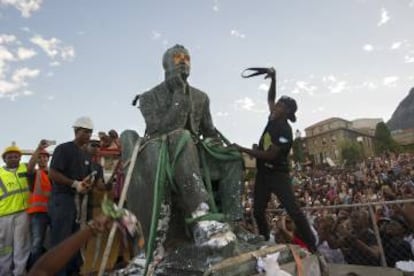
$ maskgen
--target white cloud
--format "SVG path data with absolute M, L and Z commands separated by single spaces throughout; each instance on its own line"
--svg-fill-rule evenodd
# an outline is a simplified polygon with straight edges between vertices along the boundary
M 11 61 L 15 59 L 13 54 L 6 48 L 0 45 L 0 62 L 5 61 Z
M 377 84 L 376 86 L 375 83 L 371 81 L 365 81 L 362 85 L 362 87 L 370 89 L 372 89 L 372 90 L 377 88 Z
M 219 10 L 219 5 L 218 0 L 214 0 L 213 8 L 212 6 L 213 11 L 218 12 Z
M 48 95 L 47 100 L 52 101 L 55 99 L 55 96 L 49 96 Z
M 321 106 L 320 106 L 317 108 L 312 110 L 312 113 L 317 113 L 325 111 L 325 107 Z
M 225 117 L 229 116 L 229 113 L 227 112 L 217 112 L 215 115 L 219 117 Z
M 42 5 L 43 0 L 0 0 L 0 4 L 5 6 L 9 5 L 14 7 L 15 8 L 20 11 L 22 16 L 27 18 L 31 16 L 32 13 L 40 9 L 41 3 Z
M 30 96 L 34 94 L 33 92 L 29 90 L 25 90 L 23 93 L 23 95 L 28 96 Z
M 49 66 L 54 67 L 60 66 L 61 65 L 60 62 L 56 61 L 53 61 L 49 63 Z
M 0 44 L 5 44 L 13 42 L 17 41 L 16 40 L 16 36 L 7 34 L 0 34 Z
M 153 30 L 151 36 L 151 37 L 153 40 L 157 40 L 161 38 L 161 33 L 157 32 L 158 31 Z
M 370 44 L 366 44 L 363 46 L 363 50 L 368 51 L 366 52 L 370 52 L 374 50 L 374 47 Z
M 334 94 L 343 92 L 346 88 L 347 90 L 347 82 L 345 81 L 339 81 L 334 84 L 335 85 L 329 86 L 328 85 L 328 90 L 332 93 Z
M 389 14 L 388 16 L 388 11 L 384 8 L 382 8 L 381 13 L 381 18 L 377 25 L 377 26 L 381 26 L 387 23 L 390 19 Z
M 407 63 L 414 63 L 414 55 L 406 55 L 404 58 L 404 62 Z
M 252 99 L 248 97 L 244 97 L 244 98 L 236 100 L 236 106 L 240 107 L 240 108 L 245 110 L 252 111 L 255 104 Z
M 298 94 L 304 92 L 309 94 L 307 95 L 313 96 L 315 91 L 317 90 L 317 87 L 314 85 L 312 85 L 305 81 L 299 80 L 301 81 L 296 81 L 295 86 L 292 90 L 291 93 L 294 94 Z
M 19 47 L 17 51 L 17 55 L 20 61 L 21 60 L 29 59 L 31 58 L 37 54 L 33 49 L 23 48 L 25 47 Z
M 19 90 L 20 89 L 27 86 L 27 80 L 28 78 L 32 78 L 32 79 L 38 76 L 40 72 L 38 69 L 31 69 L 24 67 L 25 68 L 16 69 L 12 75 L 10 80 L 4 78 L 4 76 L 0 76 L 0 95 L 6 95 L 13 100 L 14 100 L 16 96 L 20 95 Z M 27 95 L 27 92 L 23 92 L 24 95 Z
M 324 76 L 322 77 L 322 81 L 323 83 L 332 82 L 336 82 L 336 77 L 332 75 L 327 75 L 329 76 Z
M 399 78 L 398 76 L 390 76 L 383 78 L 383 85 L 390 87 L 394 87 L 396 86 L 396 82 L 400 79 Z
M 258 90 L 264 91 L 266 92 L 268 91 L 270 86 L 267 84 L 263 83 L 259 85 Z
M 18 89 L 19 88 L 17 84 L 11 82 L 5 81 L 7 80 L 0 79 L 0 94 L 6 94 L 14 91 Z
M 246 35 L 237 30 L 231 30 L 230 33 L 231 36 L 238 38 L 244 39 L 246 36 Z
M 414 0 L 413 0 L 409 3 L 409 7 L 414 7 Z
M 20 86 L 25 86 L 26 84 L 26 78 L 34 78 L 38 76 L 40 72 L 38 69 L 30 69 L 26 67 L 15 70 L 15 71 L 12 76 L 12 81 Z
M 391 50 L 395 50 L 400 48 L 402 44 L 402 42 L 393 42 L 390 48 Z
M 64 46 L 66 47 L 62 47 L 61 52 L 61 56 L 62 60 L 66 61 L 71 60 L 75 57 L 75 52 L 73 47 L 71 46 Z
M 27 27 L 21 27 L 20 29 L 25 32 L 29 32 L 27 33 L 31 32 L 30 28 L 26 26 Z
M 39 35 L 36 35 L 30 39 L 31 42 L 36 45 L 40 47 L 49 57 L 53 59 L 57 59 L 59 58 L 64 61 L 68 61 L 73 59 L 75 55 L 74 47 L 70 46 L 63 45 L 62 41 L 54 37 L 50 39 L 45 39 Z

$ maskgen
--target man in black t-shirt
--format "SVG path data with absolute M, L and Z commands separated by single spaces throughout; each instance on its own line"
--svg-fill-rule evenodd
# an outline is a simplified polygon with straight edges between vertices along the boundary
M 54 151 L 50 166 L 49 175 L 52 182 L 52 191 L 49 203 L 49 214 L 51 222 L 51 245 L 56 246 L 74 233 L 79 229 L 79 225 L 76 221 L 77 213 L 77 209 L 75 205 L 75 194 L 83 194 L 87 193 L 91 185 L 86 177 L 92 172 L 90 156 L 81 148 L 88 143 L 93 129 L 93 124 L 90 118 L 86 117 L 80 117 L 73 125 L 75 137 L 73 141 L 68 142 L 58 145 Z M 78 273 L 82 262 L 78 253 L 58 275 L 70 275 Z
M 256 158 L 257 165 L 257 170 L 254 194 L 254 216 L 259 229 L 259 234 L 263 235 L 267 241 L 270 233 L 268 224 L 266 220 L 265 212 L 267 205 L 272 193 L 276 194 L 281 203 L 294 222 L 298 230 L 299 237 L 304 241 L 312 252 L 316 251 L 315 239 L 308 222 L 305 216 L 300 209 L 295 198 L 289 174 L 289 166 L 288 157 L 293 141 L 292 130 L 287 120 L 294 122 L 296 121 L 295 113 L 297 109 L 297 105 L 295 100 L 289 97 L 283 96 L 275 103 L 276 90 L 275 87 L 275 70 L 269 72 L 266 78 L 271 78 L 271 83 L 268 95 L 268 102 L 270 113 L 269 120 L 263 133 L 260 139 L 259 146 L 255 145 L 252 149 L 245 148 L 235 144 L 238 149 Z

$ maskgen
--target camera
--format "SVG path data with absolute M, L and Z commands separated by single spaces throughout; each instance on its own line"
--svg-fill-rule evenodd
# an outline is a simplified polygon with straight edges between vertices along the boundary
M 41 144 L 45 146 L 49 146 L 56 145 L 56 141 L 54 140 L 47 140 L 45 139 L 41 141 Z

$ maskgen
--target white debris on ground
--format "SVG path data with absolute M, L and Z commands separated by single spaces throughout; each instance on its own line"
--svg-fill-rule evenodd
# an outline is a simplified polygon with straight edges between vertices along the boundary
M 395 266 L 396 268 L 405 272 L 414 272 L 414 261 L 410 260 L 408 261 L 398 261 Z
M 292 276 L 291 274 L 281 269 L 279 265 L 278 260 L 280 253 L 281 252 L 277 252 L 273 254 L 269 254 L 263 257 L 258 257 L 257 260 L 257 268 L 258 272 L 263 273 L 264 271 L 266 276 Z

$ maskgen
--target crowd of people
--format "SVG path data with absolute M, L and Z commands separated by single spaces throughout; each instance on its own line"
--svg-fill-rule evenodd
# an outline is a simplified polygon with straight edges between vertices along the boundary
M 55 141 L 41 140 L 32 154 L 28 163 L 21 162 L 23 151 L 15 144 L 7 147 L 3 150 L 2 157 L 5 164 L 0 170 L 0 275 L 24 275 L 40 258 L 48 246 L 54 247 L 79 230 L 80 224 L 94 226 L 91 214 L 91 198 L 87 201 L 93 189 L 107 190 L 114 188 L 105 184 L 102 167 L 99 163 L 98 151 L 115 151 L 120 152 L 118 134 L 112 129 L 108 134 L 101 132 L 96 136 L 92 136 L 93 127 L 90 119 L 86 117 L 80 117 L 73 125 L 75 136 L 74 140 L 57 146 L 54 150 L 54 154 L 49 166 L 50 153 L 48 149 Z M 72 273 L 78 273 L 81 263 L 78 253 L 69 263 L 68 270 L 59 272 L 62 276 Z M 62 183 L 57 192 L 52 190 L 52 181 Z M 50 229 L 49 242 L 46 242 L 47 229 Z
M 292 171 L 292 184 L 298 204 L 306 209 L 307 217 L 312 226 L 314 234 L 317 239 L 318 251 L 324 255 L 328 262 L 335 263 L 382 266 L 381 259 L 380 241 L 387 266 L 394 267 L 397 261 L 414 260 L 414 202 L 405 202 L 398 204 L 387 204 L 382 202 L 414 199 L 414 154 L 406 153 L 397 154 L 388 153 L 381 156 L 366 159 L 355 167 L 351 168 L 313 167 L 309 164 Z M 269 202 L 267 219 L 272 226 L 272 233 L 276 243 L 295 243 L 299 245 L 304 245 L 296 232 L 296 228 L 290 217 L 285 214 L 279 200 L 275 197 Z M 245 201 L 247 216 L 251 215 L 252 191 L 253 185 L 248 185 L 248 196 Z M 368 203 L 372 204 L 372 211 L 369 210 Z M 378 236 L 375 235 L 375 228 L 378 228 Z M 373 220 L 370 214 L 374 214 Z
M 190 59 L 189 52 L 180 44 L 166 50 L 163 60 L 166 80 L 150 90 L 138 96 L 141 110 L 146 123 L 145 148 L 141 149 L 138 162 L 131 165 L 133 176 L 144 180 L 129 188 L 131 210 L 152 229 L 151 251 L 145 261 L 146 270 L 154 254 L 162 251 L 167 232 L 156 224 L 161 220 L 168 221 L 168 208 L 160 208 L 179 200 L 192 230 L 192 238 L 197 246 L 206 246 L 217 249 L 233 244 L 239 236 L 238 229 L 243 223 L 242 184 L 243 170 L 241 151 L 256 159 L 256 180 L 248 185 L 245 200 L 247 227 L 256 224 L 251 230 L 264 238 L 279 243 L 294 243 L 316 254 L 322 254 L 329 262 L 368 265 L 385 265 L 394 266 L 397 261 L 414 259 L 414 240 L 413 236 L 414 204 L 377 204 L 373 211 L 367 203 L 412 198 L 414 190 L 414 156 L 410 154 L 390 154 L 366 160 L 354 168 L 313 167 L 310 162 L 291 170 L 288 157 L 293 143 L 292 129 L 289 122 L 295 122 L 298 106 L 293 98 L 283 96 L 276 100 L 276 71 L 272 68 L 252 68 L 255 72 L 246 77 L 262 75 L 271 80 L 268 95 L 269 117 L 258 144 L 250 148 L 226 142 L 214 126 L 210 112 L 208 95 L 189 85 Z M 51 275 L 78 275 L 82 261 L 78 245 L 104 226 L 108 221 L 89 221 L 88 206 L 91 189 L 113 189 L 115 199 L 121 189 L 106 186 L 104 179 L 104 168 L 99 164 L 98 147 L 103 152 L 119 152 L 120 144 L 117 132 L 99 133 L 98 139 L 91 136 L 94 128 L 91 118 L 81 117 L 73 123 L 74 139 L 56 146 L 48 168 L 48 142 L 42 139 L 27 165 L 21 162 L 22 151 L 15 145 L 6 148 L 1 155 L 6 165 L 0 169 L 0 275 L 24 275 L 27 266 L 55 267 Z M 170 182 L 161 198 L 149 210 L 148 205 L 154 194 L 144 190 L 153 185 L 162 190 L 156 182 L 161 171 L 162 166 Z M 58 266 L 55 251 L 72 237 L 76 245 Z M 138 145 L 138 134 L 130 131 L 124 138 L 122 145 L 124 153 Z M 50 226 L 51 253 L 37 261 L 43 250 L 45 231 Z M 218 183 L 218 193 L 214 195 L 211 185 L 212 180 Z M 221 222 L 218 215 L 222 215 L 229 221 Z M 155 165 L 158 154 L 161 166 Z M 118 184 L 122 183 L 123 177 L 118 177 Z M 167 154 L 175 157 L 171 162 Z M 355 208 L 349 207 L 356 203 L 360 204 Z M 174 167 L 173 173 L 166 171 Z M 341 209 L 333 206 L 344 205 Z

